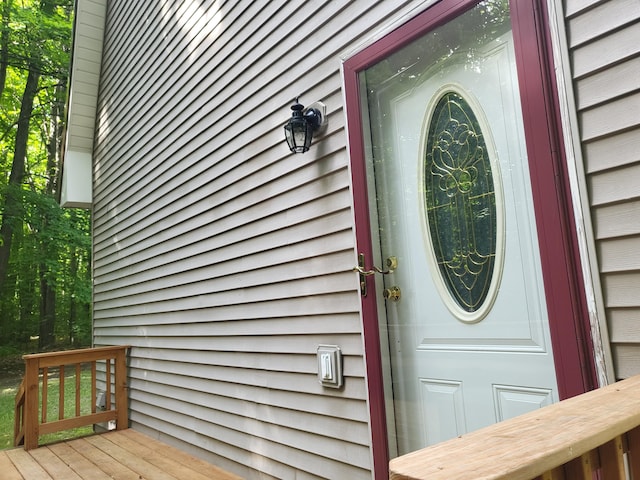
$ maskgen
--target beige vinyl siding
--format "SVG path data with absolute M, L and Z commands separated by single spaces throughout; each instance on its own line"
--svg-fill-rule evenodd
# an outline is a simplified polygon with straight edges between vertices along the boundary
M 314 478 L 371 478 L 370 436 L 358 280 L 352 269 L 356 258 L 341 75 L 341 55 L 367 40 L 378 26 L 421 6 L 423 2 L 287 2 L 273 1 L 135 2 L 111 0 L 108 8 L 96 134 L 94 176 L 94 310 L 96 344 L 130 344 L 130 417 L 134 427 L 195 453 L 247 478 L 309 479 Z M 306 105 L 318 100 L 326 104 L 330 126 L 307 154 L 289 154 L 282 129 L 296 95 Z M 345 387 L 339 391 L 318 384 L 316 350 L 319 344 L 338 344 L 344 356 Z
M 566 5 L 568 36 L 587 178 L 598 253 L 598 258 L 617 378 L 624 378 L 640 372 L 640 263 L 638 255 L 640 247 L 640 117 L 637 113 L 640 107 L 640 3 L 636 0 L 619 0 L 597 1 L 567 0 Z

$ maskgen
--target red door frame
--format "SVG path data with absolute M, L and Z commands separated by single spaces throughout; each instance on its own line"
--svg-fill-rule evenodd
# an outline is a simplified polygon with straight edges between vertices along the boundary
M 560 117 L 552 59 L 551 43 L 548 31 L 546 7 L 543 0 L 511 0 L 511 16 L 532 186 L 552 344 L 560 398 L 565 399 L 595 388 L 597 384 L 585 291 L 583 281 L 563 146 Z M 373 258 L 370 219 L 368 205 L 364 143 L 360 104 L 359 73 L 415 39 L 473 7 L 479 0 L 441 0 L 397 29 L 350 58 L 343 65 L 355 216 L 357 251 L 364 254 L 367 259 Z M 389 458 L 378 320 L 373 279 L 367 277 L 369 295 L 362 297 L 362 310 L 375 478 L 387 478 Z

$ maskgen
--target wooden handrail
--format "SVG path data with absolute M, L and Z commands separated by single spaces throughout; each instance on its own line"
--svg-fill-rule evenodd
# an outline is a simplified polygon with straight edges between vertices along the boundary
M 128 427 L 128 419 L 126 381 L 126 353 L 130 346 L 111 346 L 85 349 L 24 355 L 25 367 L 25 375 L 16 397 L 15 403 L 14 446 L 23 444 L 26 451 L 37 447 L 40 435 L 46 434 L 93 424 L 112 421 L 116 421 L 116 429 L 124 429 Z M 65 402 L 64 383 L 65 366 L 73 366 L 75 370 L 75 413 L 73 417 L 65 418 L 64 411 Z M 81 415 L 80 406 L 80 372 L 83 364 L 89 364 L 91 369 L 91 413 Z M 47 407 L 49 396 L 49 376 L 51 367 L 57 368 L 59 373 L 58 420 L 49 421 Z M 106 410 L 97 412 L 95 404 L 97 389 L 97 362 L 105 362 Z M 112 364 L 115 377 L 112 381 Z M 115 403 L 111 398 L 113 392 Z
M 600 478 L 609 480 L 640 479 L 640 375 L 603 388 L 572 398 L 433 446 L 393 459 L 390 463 L 390 478 L 394 480 L 407 479 L 422 480 L 464 479 L 503 480 L 548 480 Z M 627 455 L 629 478 L 625 470 L 624 452 Z M 600 476 L 592 477 L 597 471 Z

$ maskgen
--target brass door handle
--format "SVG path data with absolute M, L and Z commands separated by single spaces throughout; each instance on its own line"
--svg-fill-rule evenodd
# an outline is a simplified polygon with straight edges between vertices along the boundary
M 353 267 L 352 271 L 358 272 L 359 276 L 360 293 L 364 298 L 367 294 L 366 277 L 378 273 L 385 275 L 393 273 L 397 268 L 398 262 L 397 257 L 393 256 L 386 259 L 387 269 L 385 270 L 375 266 L 368 271 L 365 266 L 365 255 L 361 252 L 358 256 L 358 266 Z
M 377 273 L 385 275 L 393 273 L 397 268 L 397 259 L 394 255 L 386 259 L 387 270 L 384 270 L 374 265 L 371 270 L 366 270 L 363 265 L 353 267 L 353 271 L 357 272 L 364 276 L 369 276 Z

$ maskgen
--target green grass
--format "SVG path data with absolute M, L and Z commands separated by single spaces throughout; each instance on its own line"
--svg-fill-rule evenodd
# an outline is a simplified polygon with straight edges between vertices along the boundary
M 20 381 L 18 380 L 15 386 L 4 386 L 0 391 L 0 449 L 13 448 L 14 411 L 15 397 Z M 50 422 L 58 419 L 58 409 L 60 382 L 58 378 L 53 378 L 54 373 L 50 373 L 47 398 L 47 420 Z M 65 395 L 64 418 L 70 418 L 75 416 L 75 370 L 68 370 L 65 374 L 64 391 Z M 92 425 L 40 436 L 38 444 L 44 444 L 85 435 L 92 433 Z M 91 391 L 91 372 L 82 370 L 80 383 L 81 401 L 81 414 L 90 413 L 92 400 Z
M 4 386 L 0 387 L 0 449 L 5 449 L 13 447 L 14 410 L 14 400 L 18 385 L 13 386 Z

